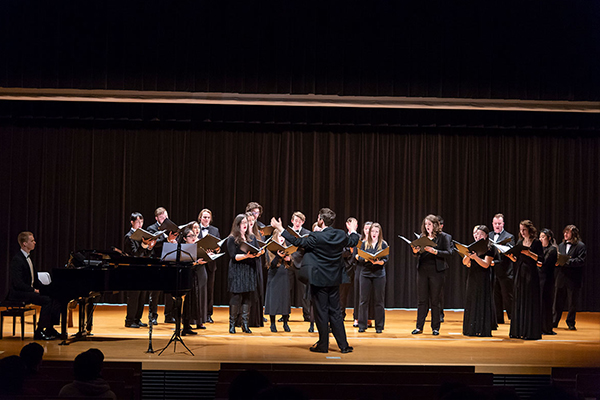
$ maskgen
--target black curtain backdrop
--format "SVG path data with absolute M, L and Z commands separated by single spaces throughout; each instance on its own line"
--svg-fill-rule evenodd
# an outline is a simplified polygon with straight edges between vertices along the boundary
M 128 228 L 131 211 L 143 212 L 146 226 L 153 222 L 153 209 L 163 205 L 177 224 L 193 220 L 205 206 L 213 211 L 215 224 L 226 235 L 234 218 L 250 200 L 263 204 L 266 224 L 272 216 L 281 216 L 286 223 L 298 209 L 308 216 L 306 228 L 314 221 L 320 207 L 329 206 L 339 214 L 335 226 L 342 228 L 346 217 L 380 222 L 391 249 L 386 294 L 386 307 L 416 307 L 416 266 L 409 248 L 397 235 L 411 236 L 427 213 L 441 214 L 445 219 L 445 229 L 458 241 L 470 244 L 472 227 L 482 223 L 490 226 L 493 214 L 504 212 L 507 230 L 515 235 L 521 219 L 531 219 L 538 228 L 550 227 L 560 239 L 563 227 L 572 223 L 579 226 L 588 249 L 581 309 L 600 311 L 598 255 L 600 238 L 598 208 L 600 192 L 598 117 L 581 114 L 454 112 L 395 110 L 300 109 L 284 107 L 162 106 L 0 102 L 0 164 L 2 193 L 0 207 L 5 213 L 5 228 L 0 231 L 0 256 L 5 267 L 17 248 L 16 237 L 21 230 L 33 231 L 38 242 L 33 261 L 45 271 L 65 264 L 71 250 L 119 247 Z M 462 308 L 466 271 L 456 256 L 448 272 L 445 291 L 446 308 Z M 219 262 L 216 293 L 217 303 L 226 304 L 226 260 Z
M 0 5 L 0 87 L 151 90 L 195 92 L 274 93 L 345 95 L 547 100 L 600 100 L 600 31 L 598 27 L 600 2 L 587 0 L 546 0 L 487 2 L 472 0 L 453 2 L 439 0 L 397 1 L 384 0 L 331 2 L 315 1 L 204 1 L 120 0 L 82 1 L 4 0 Z

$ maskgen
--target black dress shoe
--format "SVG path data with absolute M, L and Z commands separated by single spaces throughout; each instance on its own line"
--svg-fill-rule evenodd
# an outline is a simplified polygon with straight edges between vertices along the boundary
M 186 327 L 181 331 L 181 335 L 183 336 L 192 335 L 197 335 L 197 332 L 195 332 L 190 328 L 192 327 Z
M 276 325 L 275 324 L 271 324 L 270 327 L 270 331 L 276 333 L 277 331 Z
M 49 336 L 60 337 L 60 333 L 53 327 L 52 327 L 44 330 L 44 334 L 47 336 Z
M 176 321 L 174 317 L 165 317 L 164 323 L 174 323 L 172 324 L 176 323 Z
M 212 316 L 209 315 L 207 320 L 206 322 L 210 323 L 214 323 L 213 318 L 212 320 Z
M 548 331 L 550 332 L 542 332 L 543 335 L 557 335 L 557 333 L 553 331 Z
M 49 335 L 42 331 L 36 331 L 38 332 L 34 332 L 34 336 L 33 339 L 36 340 L 53 340 L 57 337 L 50 335 Z
M 376 333 L 381 334 L 382 333 L 382 329 L 376 329 Z
M 158 325 L 158 323 L 156 319 L 152 319 L 152 325 L 156 325 L 154 326 Z
M 308 330 L 309 333 L 314 333 L 314 323 L 311 323 Z
M 434 336 L 438 336 L 440 334 L 439 331 L 440 330 L 436 330 L 434 329 L 432 333 Z
M 328 353 L 328 350 L 326 349 L 321 349 L 317 347 L 313 346 L 308 349 L 312 352 L 323 353 Z
M 206 329 L 206 327 L 204 325 L 200 324 L 201 325 L 197 325 L 196 329 Z
M 360 333 L 362 333 L 366 331 L 366 329 L 364 328 L 359 328 L 358 331 Z
M 125 327 L 130 328 L 140 328 L 140 325 L 139 324 L 135 322 L 131 322 L 131 323 L 126 322 L 125 325 Z
M 349 346 L 348 347 L 341 349 L 341 353 L 343 353 L 344 354 L 353 352 L 353 347 Z
M 569 325 L 568 328 L 568 330 L 572 330 L 573 331 L 577 330 L 575 326 L 573 325 Z
M 145 323 L 141 321 L 137 321 L 137 324 L 141 327 L 148 327 L 148 324 Z
M 416 334 L 420 334 L 424 332 L 423 331 L 419 329 L 415 329 L 410 333 L 414 335 Z

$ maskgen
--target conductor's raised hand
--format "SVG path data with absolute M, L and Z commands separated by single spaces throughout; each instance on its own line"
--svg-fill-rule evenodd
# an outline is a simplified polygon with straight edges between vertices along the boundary
M 355 219 L 353 218 L 346 222 L 346 225 L 348 232 L 356 232 L 357 230 L 358 225 L 358 221 Z
M 271 222 L 271 226 L 279 231 L 279 233 L 282 233 L 284 229 L 281 221 L 281 218 L 277 219 L 274 218 L 276 217 L 272 217 Z

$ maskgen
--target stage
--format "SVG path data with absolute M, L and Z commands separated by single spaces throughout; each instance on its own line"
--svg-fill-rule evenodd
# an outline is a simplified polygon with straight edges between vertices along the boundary
M 354 353 L 341 354 L 332 336 L 329 354 L 310 353 L 308 349 L 317 339 L 319 334 L 307 332 L 310 323 L 302 321 L 301 309 L 293 309 L 290 323 L 291 333 L 283 332 L 282 323 L 277 323 L 278 333 L 271 333 L 268 322 L 263 328 L 252 328 L 253 334 L 245 334 L 238 328 L 236 334 L 228 334 L 228 307 L 215 307 L 214 324 L 206 324 L 206 330 L 195 330 L 199 334 L 182 338 L 194 355 L 189 354 L 179 342 L 175 349 L 172 344 L 160 357 L 158 353 L 172 336 L 174 324 L 163 324 L 162 306 L 159 310 L 159 325 L 153 329 L 153 354 L 146 353 L 148 346 L 148 328 L 133 329 L 124 327 L 125 305 L 99 305 L 94 314 L 93 337 L 61 347 L 59 340 L 38 342 L 45 348 L 45 360 L 72 360 L 79 353 L 91 347 L 100 348 L 108 361 L 140 361 L 143 370 L 190 371 L 219 371 L 221 363 L 351 364 L 376 365 L 460 365 L 475 366 L 476 372 L 487 372 L 497 374 L 524 374 L 549 375 L 552 367 L 600 367 L 600 313 L 577 313 L 577 331 L 568 331 L 563 319 L 554 336 L 545 336 L 540 341 L 525 341 L 508 338 L 509 324 L 500 325 L 492 338 L 466 337 L 462 335 L 462 311 L 447 310 L 439 337 L 433 337 L 427 321 L 424 334 L 410 335 L 415 326 L 416 310 L 396 309 L 386 310 L 386 325 L 383 334 L 376 334 L 374 328 L 360 334 L 349 319 L 345 323 L 350 345 L 354 347 Z M 33 332 L 31 317 L 27 317 L 26 340 L 20 340 L 18 325 L 17 336 L 12 336 L 12 319 L 4 319 L 4 338 L 0 343 L 0 357 L 19 353 L 22 346 L 32 340 Z M 69 328 L 69 333 L 74 334 L 77 328 Z M 77 311 L 72 318 L 77 322 Z

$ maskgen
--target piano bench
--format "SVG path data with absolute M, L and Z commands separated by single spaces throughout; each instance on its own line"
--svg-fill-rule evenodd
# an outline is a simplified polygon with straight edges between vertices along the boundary
M 0 339 L 3 339 L 3 331 L 4 317 L 13 317 L 13 330 L 12 335 L 15 336 L 16 328 L 16 317 L 21 317 L 21 340 L 25 340 L 25 317 L 30 314 L 33 315 L 33 327 L 34 333 L 36 328 L 36 320 L 37 312 L 35 308 L 22 302 L 5 301 L 0 303 L 0 307 L 6 307 L 6 310 L 0 311 Z

